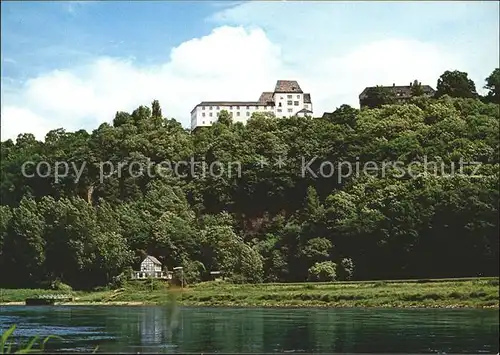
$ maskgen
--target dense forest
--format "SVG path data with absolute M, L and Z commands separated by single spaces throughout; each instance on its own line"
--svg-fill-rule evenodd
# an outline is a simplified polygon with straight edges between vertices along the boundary
M 200 280 L 207 271 L 221 270 L 234 282 L 282 282 L 312 280 L 431 278 L 499 275 L 499 68 L 486 79 L 487 96 L 480 96 L 465 72 L 447 72 L 438 79 L 436 98 L 416 95 L 407 104 L 392 104 L 383 97 L 372 107 L 360 110 L 344 105 L 322 118 L 298 118 L 279 119 L 255 112 L 246 125 L 234 123 L 224 110 L 214 125 L 191 132 L 173 119 L 165 118 L 157 100 L 150 107 L 142 106 L 131 113 L 117 112 L 112 123 L 104 123 L 92 132 L 59 129 L 48 132 L 43 142 L 28 134 L 20 134 L 16 140 L 1 141 L 0 287 L 37 287 L 59 281 L 81 289 L 116 283 L 147 254 L 156 256 L 170 269 L 183 265 L 188 283 Z M 343 161 L 362 166 L 400 161 L 400 168 L 388 167 L 383 175 L 378 167 L 367 172 L 352 175 Z M 432 161 L 440 168 L 430 171 L 411 163 Z

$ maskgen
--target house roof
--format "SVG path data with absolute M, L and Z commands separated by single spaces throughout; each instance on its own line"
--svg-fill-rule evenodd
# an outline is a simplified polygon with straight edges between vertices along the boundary
M 312 111 L 304 108 L 300 110 L 296 113 L 312 113 Z
M 303 93 L 297 81 L 293 80 L 278 80 L 276 84 L 274 92 L 277 93 Z
M 153 256 L 148 255 L 145 259 L 144 262 L 146 259 L 150 259 L 154 264 L 158 265 L 162 265 L 160 261 L 156 258 Z
M 393 86 L 380 86 L 382 87 L 391 90 L 400 96 L 405 97 L 412 97 L 411 92 L 413 85 L 401 86 L 391 85 Z M 428 85 L 421 85 L 422 88 L 424 92 L 424 94 L 432 94 L 436 91 L 433 88 Z M 371 86 L 373 87 L 367 87 L 363 90 L 359 96 L 359 98 L 363 98 L 365 97 L 368 90 L 376 88 L 377 87 Z
M 263 92 L 260 97 L 259 100 L 259 102 L 264 103 L 268 103 L 274 105 L 273 96 L 273 92 Z
M 304 103 L 311 103 L 311 97 L 310 93 L 304 93 Z

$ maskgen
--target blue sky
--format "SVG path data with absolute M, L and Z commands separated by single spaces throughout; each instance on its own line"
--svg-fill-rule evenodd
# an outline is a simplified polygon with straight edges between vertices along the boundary
M 479 89 L 499 61 L 499 2 L 300 2 L 278 1 L 272 2 L 190 1 L 80 2 L 1 2 L 2 112 L 2 139 L 14 138 L 20 133 L 33 133 L 42 140 L 48 130 L 63 127 L 69 130 L 96 128 L 99 123 L 112 120 L 116 110 L 130 110 L 159 98 L 164 113 L 188 126 L 190 110 L 201 100 L 256 100 L 261 92 L 271 90 L 278 79 L 295 79 L 311 94 L 316 116 L 345 103 L 357 106 L 357 95 L 365 86 L 379 84 L 404 84 L 417 79 L 434 87 L 439 76 L 445 70 L 466 70 Z

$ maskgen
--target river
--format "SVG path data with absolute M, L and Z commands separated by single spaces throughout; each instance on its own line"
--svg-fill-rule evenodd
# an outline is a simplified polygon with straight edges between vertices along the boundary
M 46 349 L 52 351 L 92 351 L 97 347 L 97 352 L 146 352 L 150 353 L 203 352 L 207 353 L 226 352 L 260 353 L 265 352 L 367 353 L 499 353 L 499 310 L 432 309 L 280 309 L 232 308 L 181 308 L 177 315 L 172 317 L 167 308 L 155 306 L 133 307 L 117 306 L 58 306 L 52 307 L 0 306 L 0 327 L 2 332 L 13 324 L 17 324 L 16 336 L 27 339 L 36 335 L 43 337 L 52 334 L 63 338 L 48 341 Z

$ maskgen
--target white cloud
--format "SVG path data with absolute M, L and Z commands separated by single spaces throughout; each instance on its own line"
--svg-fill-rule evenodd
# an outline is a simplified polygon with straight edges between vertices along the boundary
M 29 80 L 14 95 L 11 91 L 2 101 L 2 139 L 14 138 L 20 133 L 32 133 L 41 140 L 49 130 L 61 127 L 71 130 L 96 128 L 99 123 L 112 120 L 116 111 L 130 111 L 142 104 L 149 105 L 153 99 L 159 99 L 164 113 L 179 120 L 187 127 L 190 111 L 200 100 L 256 100 L 264 89 L 272 89 L 276 75 L 286 74 L 281 67 L 279 47 L 271 43 L 261 29 L 246 30 L 240 27 L 219 27 L 207 36 L 185 42 L 172 50 L 170 59 L 162 66 L 142 67 L 130 60 L 111 58 L 100 58 L 85 66 L 53 71 Z M 34 122 L 43 116 L 36 125 L 24 122 Z
M 149 105 L 154 98 L 159 100 L 165 114 L 180 121 L 187 128 L 189 124 L 189 112 L 201 100 L 256 100 L 261 92 L 272 90 L 277 79 L 297 79 L 304 91 L 311 93 L 315 112 L 318 116 L 344 103 L 358 106 L 358 93 L 366 86 L 378 84 L 405 84 L 416 79 L 433 87 L 440 74 L 449 69 L 468 70 L 478 87 L 493 68 L 483 68 L 483 63 L 477 63 L 448 47 L 422 41 L 400 34 L 349 43 L 349 35 L 334 31 L 325 31 L 335 14 L 328 16 L 331 7 L 326 7 L 322 14 L 316 6 L 297 11 L 295 2 L 290 8 L 297 13 L 291 22 L 276 15 L 283 3 L 252 2 L 227 9 L 211 19 L 241 24 L 245 26 L 219 26 L 206 36 L 189 40 L 172 49 L 170 56 L 162 65 L 145 67 L 132 60 L 120 58 L 99 58 L 85 66 L 62 69 L 44 74 L 27 81 L 19 90 L 4 95 L 2 102 L 2 140 L 16 137 L 18 133 L 32 132 L 41 140 L 50 129 L 62 127 L 71 130 L 96 128 L 99 123 L 112 120 L 116 111 L 130 111 L 141 105 Z M 262 11 L 263 6 L 270 7 L 271 12 Z
M 51 123 L 43 117 L 39 116 L 29 109 L 18 107 L 9 106 L 1 109 L 2 122 L 1 126 L 2 140 L 10 138 L 14 138 L 21 133 L 32 133 L 38 135 L 38 138 L 43 137 L 45 133 L 53 127 Z

